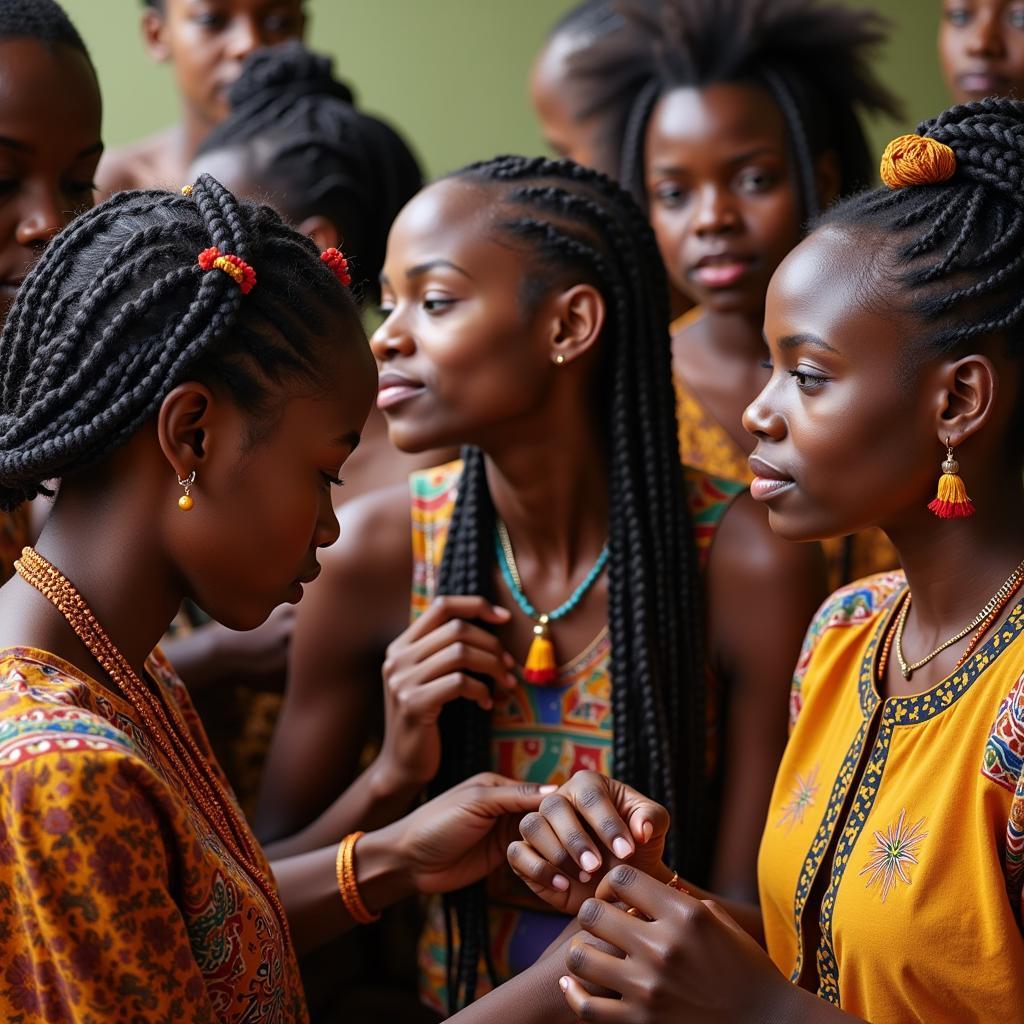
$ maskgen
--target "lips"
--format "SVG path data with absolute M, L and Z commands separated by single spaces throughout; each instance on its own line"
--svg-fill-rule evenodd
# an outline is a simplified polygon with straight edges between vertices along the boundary
M 321 574 L 321 567 L 318 563 L 314 568 L 302 576 L 298 577 L 297 582 L 303 584 L 310 584 Z
M 721 289 L 736 286 L 746 275 L 754 261 L 752 257 L 734 252 L 721 252 L 704 255 L 689 269 L 689 276 L 702 286 L 709 289 Z
M 753 454 L 748 460 L 751 470 L 756 475 L 750 486 L 751 497 L 759 501 L 767 501 L 790 489 L 796 483 L 791 476 Z
M 393 371 L 386 371 L 380 375 L 378 389 L 377 405 L 380 410 L 390 409 L 421 394 L 424 390 L 422 382 Z
M 979 69 L 975 71 L 967 72 L 957 76 L 957 83 L 964 92 L 980 96 L 1004 93 L 1009 89 L 1010 81 L 1006 76 L 992 71 Z

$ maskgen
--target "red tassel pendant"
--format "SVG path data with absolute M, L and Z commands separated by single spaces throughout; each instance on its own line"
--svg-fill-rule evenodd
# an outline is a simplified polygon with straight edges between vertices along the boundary
M 541 685 L 548 685 L 556 681 L 558 676 L 553 646 L 548 633 L 548 616 L 542 615 L 533 629 L 534 637 L 529 649 L 523 675 L 528 683 Z
M 942 464 L 943 473 L 940 478 L 936 497 L 927 507 L 938 517 L 943 519 L 966 518 L 975 514 L 975 508 L 967 494 L 965 484 L 959 475 L 959 464 L 953 457 L 953 448 L 948 448 L 947 458 Z

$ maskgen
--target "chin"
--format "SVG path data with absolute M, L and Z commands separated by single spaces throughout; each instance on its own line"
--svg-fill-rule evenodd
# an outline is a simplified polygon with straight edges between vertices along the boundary
M 414 424 L 398 421 L 388 423 L 388 440 L 400 451 L 407 454 L 419 454 L 436 449 L 460 447 L 462 442 L 452 440 L 445 436 L 416 429 Z

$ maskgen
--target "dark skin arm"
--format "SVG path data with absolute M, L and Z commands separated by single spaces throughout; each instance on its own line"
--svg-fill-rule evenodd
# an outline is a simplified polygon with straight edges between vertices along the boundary
M 774 536 L 769 527 L 765 510 L 746 494 L 737 498 L 721 522 L 708 564 L 709 659 L 727 694 L 727 717 L 723 722 L 724 778 L 720 823 L 711 881 L 714 892 L 747 903 L 757 903 L 756 859 L 775 776 L 787 738 L 788 698 L 792 676 L 807 627 L 827 592 L 824 564 L 818 544 L 793 544 Z

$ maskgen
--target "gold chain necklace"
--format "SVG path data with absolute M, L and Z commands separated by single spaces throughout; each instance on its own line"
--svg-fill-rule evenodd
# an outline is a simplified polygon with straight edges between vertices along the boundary
M 1004 604 L 1024 580 L 1024 562 L 1021 562 L 973 620 L 963 629 L 943 643 L 921 660 L 911 664 L 906 661 L 903 649 L 903 640 L 904 630 L 911 603 L 911 596 L 909 592 L 904 600 L 897 619 L 894 637 L 894 648 L 901 672 L 905 680 L 909 680 L 914 672 L 928 663 L 941 653 L 965 637 Z
M 252 835 L 188 728 L 175 711 L 141 680 L 98 622 L 82 596 L 70 581 L 32 547 L 26 547 L 14 565 L 18 574 L 41 593 L 58 609 L 89 652 L 135 709 L 149 734 L 186 787 L 221 842 L 263 893 L 278 919 L 284 941 L 291 942 L 287 917 L 275 888 L 260 869 Z

